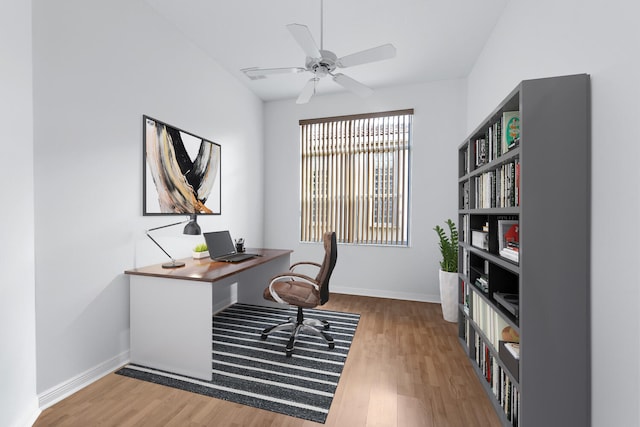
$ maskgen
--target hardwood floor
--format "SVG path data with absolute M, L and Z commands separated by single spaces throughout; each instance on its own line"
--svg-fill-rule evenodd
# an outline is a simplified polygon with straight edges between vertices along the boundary
M 333 294 L 324 309 L 361 313 L 361 319 L 325 425 L 329 427 L 442 427 L 501 426 L 498 419 L 457 339 L 457 325 L 443 321 L 440 305 L 407 301 Z M 320 424 L 120 376 L 112 373 L 44 411 L 33 426 L 155 426 L 278 427 L 312 427 Z

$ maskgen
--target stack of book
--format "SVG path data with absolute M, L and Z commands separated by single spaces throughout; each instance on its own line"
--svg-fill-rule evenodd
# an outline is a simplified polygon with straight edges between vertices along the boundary
M 519 248 L 516 246 L 507 246 L 500 251 L 500 255 L 503 257 L 515 262 L 519 262 Z
M 476 286 L 481 289 L 484 293 L 488 293 L 489 289 L 489 284 L 488 277 L 484 276 L 480 276 L 476 279 L 475 284 Z
M 519 262 L 519 222 L 516 220 L 498 220 L 499 251 L 500 256 L 501 256 L 515 262 Z

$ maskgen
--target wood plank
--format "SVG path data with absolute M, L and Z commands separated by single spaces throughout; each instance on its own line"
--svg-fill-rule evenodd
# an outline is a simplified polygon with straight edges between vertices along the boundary
M 458 342 L 456 325 L 443 320 L 439 304 L 333 294 L 324 309 L 361 313 L 361 319 L 325 425 L 329 427 L 417 427 L 500 426 L 499 420 Z M 116 375 L 110 374 L 44 411 L 33 426 L 38 427 L 52 426 L 69 427 L 92 425 L 111 426 L 160 426 L 273 427 L 312 427 L 320 424 Z

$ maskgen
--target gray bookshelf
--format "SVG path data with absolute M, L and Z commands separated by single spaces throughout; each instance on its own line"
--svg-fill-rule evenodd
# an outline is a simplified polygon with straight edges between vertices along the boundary
M 459 197 L 458 226 L 460 231 L 459 272 L 459 338 L 504 426 L 538 427 L 543 426 L 589 426 L 591 422 L 590 404 L 591 386 L 590 323 L 590 80 L 587 74 L 522 81 L 459 147 Z M 504 112 L 519 111 L 519 141 L 506 150 L 497 134 L 503 130 Z M 503 348 L 502 332 L 507 327 L 519 336 L 520 355 L 517 361 Z M 499 300 L 499 294 L 518 295 L 517 316 Z M 517 222 L 518 243 L 504 242 L 503 232 Z M 502 245 L 509 248 L 501 254 Z

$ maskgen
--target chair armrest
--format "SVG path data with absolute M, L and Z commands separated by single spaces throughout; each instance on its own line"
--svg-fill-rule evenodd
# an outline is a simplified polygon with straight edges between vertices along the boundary
M 280 274 L 272 278 L 270 282 L 270 285 L 277 282 L 290 280 L 291 281 L 301 281 L 309 284 L 313 286 L 317 290 L 319 290 L 319 286 L 316 281 L 316 280 L 306 275 L 298 273 L 292 272 L 287 272 L 289 273 Z
M 290 267 L 290 271 L 293 271 L 297 266 L 304 265 L 308 265 L 320 268 L 322 267 L 321 264 L 314 262 L 301 261 L 293 264 Z
M 286 304 L 286 302 L 280 298 L 273 288 L 273 285 L 278 282 L 285 281 L 299 281 L 310 284 L 312 286 L 319 292 L 319 287 L 316 281 L 310 277 L 299 273 L 289 272 L 291 273 L 281 274 L 276 276 L 272 278 L 269 284 L 269 291 L 274 300 L 279 303 Z

